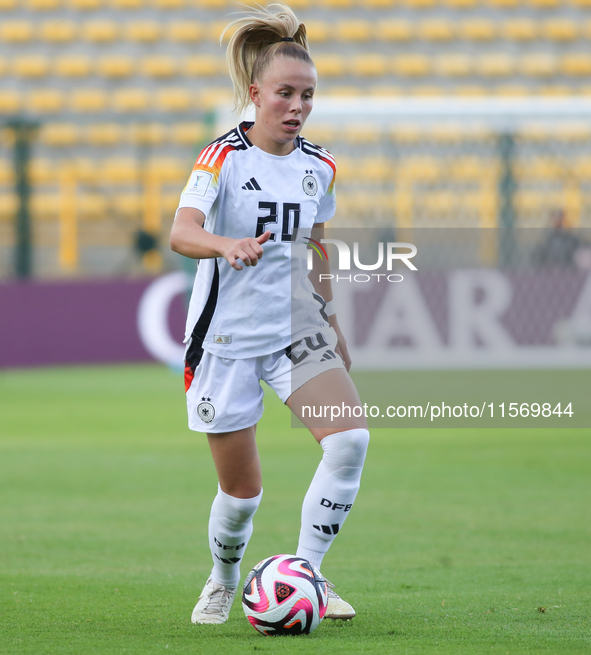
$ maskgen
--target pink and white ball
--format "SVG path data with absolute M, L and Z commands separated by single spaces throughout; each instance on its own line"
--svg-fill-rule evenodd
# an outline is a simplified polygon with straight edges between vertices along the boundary
M 254 567 L 245 580 L 242 597 L 242 603 L 245 614 L 252 626 L 263 635 L 309 634 L 319 625 L 325 615 L 327 604 L 327 584 L 318 570 L 305 559 L 291 555 L 276 555 L 263 560 Z

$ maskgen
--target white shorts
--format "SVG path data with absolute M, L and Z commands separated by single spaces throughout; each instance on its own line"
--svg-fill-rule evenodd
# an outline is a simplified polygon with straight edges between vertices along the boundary
M 284 403 L 295 390 L 324 371 L 344 367 L 342 359 L 335 351 L 337 340 L 336 334 L 332 328 L 327 328 L 295 342 L 291 347 L 264 356 L 242 359 L 233 359 L 218 357 L 208 352 L 204 352 L 186 392 L 189 428 L 198 432 L 217 433 L 235 431 L 256 425 L 263 413 L 263 390 L 259 381 L 264 380 L 277 394 Z

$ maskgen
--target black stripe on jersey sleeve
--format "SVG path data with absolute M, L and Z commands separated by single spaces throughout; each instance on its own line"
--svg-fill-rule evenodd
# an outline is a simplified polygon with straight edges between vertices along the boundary
M 216 258 L 215 266 L 208 298 L 201 314 L 195 325 L 191 335 L 191 342 L 186 354 L 186 361 L 193 373 L 201 361 L 203 354 L 203 343 L 213 317 L 217 303 L 219 288 L 219 270 Z

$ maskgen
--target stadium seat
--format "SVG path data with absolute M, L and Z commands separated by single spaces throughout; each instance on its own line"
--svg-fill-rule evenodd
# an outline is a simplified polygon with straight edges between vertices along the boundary
M 110 4 L 116 9 L 125 10 L 136 10 L 140 9 L 145 5 L 144 0 L 110 0 Z
M 577 178 L 587 181 L 591 181 L 591 156 L 587 155 L 578 157 L 574 160 L 572 169 Z
M 367 184 L 374 185 L 382 185 L 390 183 L 393 179 L 394 173 L 394 162 L 391 158 L 381 155 L 374 155 L 376 156 L 364 157 L 357 161 L 356 169 L 358 177 Z
M 312 2 L 312 0 L 291 0 L 289 6 L 296 11 L 309 8 Z
M 173 143 L 183 146 L 198 146 L 213 139 L 212 135 L 208 135 L 208 128 L 202 123 L 193 122 L 191 123 L 173 123 L 171 130 L 171 138 Z
M 80 89 L 72 91 L 70 102 L 70 109 L 76 113 L 90 113 L 101 112 L 105 110 L 107 105 L 107 95 L 104 90 L 96 88 L 88 88 L 86 89 Z
M 353 0 L 321 0 L 318 3 L 319 6 L 323 6 L 330 10 L 337 10 L 348 9 L 353 5 Z
M 334 143 L 336 139 L 340 136 L 340 130 L 335 125 L 323 123 L 324 124 L 313 124 L 307 123 L 305 129 L 305 138 L 316 144 L 330 148 L 330 144 Z M 341 160 L 339 157 L 339 176 L 340 174 Z
M 335 35 L 339 40 L 349 42 L 364 42 L 373 38 L 373 24 L 364 20 L 348 20 L 338 22 L 336 25 Z
M 76 56 L 66 56 L 60 57 L 55 61 L 54 70 L 57 75 L 64 77 L 87 77 L 91 72 L 91 64 L 89 59 L 81 54 Z
M 20 92 L 16 90 L 11 90 L 5 89 L 0 91 L 0 114 L 9 114 L 17 112 L 21 108 L 22 100 Z
M 587 9 L 591 8 L 591 0 L 571 0 L 574 5 L 583 9 Z
M 47 21 L 41 25 L 40 32 L 41 38 L 48 42 L 57 43 L 67 43 L 73 41 L 77 33 L 77 24 L 71 21 L 61 20 Z
M 98 178 L 100 182 L 114 185 L 125 184 L 130 184 L 137 183 L 140 178 L 140 174 L 139 165 L 137 159 L 133 158 L 115 157 L 117 158 L 109 158 L 102 161 L 99 167 Z
M 490 90 L 499 96 L 508 97 L 522 97 L 527 96 L 532 94 L 532 88 L 526 85 L 514 83 L 515 84 L 509 84 L 499 85 Z
M 568 123 L 562 123 L 553 128 L 553 132 L 552 137 L 567 143 L 571 142 L 575 143 L 585 141 L 591 138 L 591 125 L 583 121 L 573 121 Z
M 199 92 L 197 102 L 201 109 L 210 110 L 215 108 L 221 104 L 230 104 L 233 100 L 233 90 L 228 87 L 213 87 L 208 85 L 205 89 Z
M 228 4 L 229 0 L 195 0 L 196 5 L 201 8 L 216 10 L 221 10 L 225 9 L 226 5 Z
M 359 86 L 355 85 L 341 85 L 333 85 L 327 88 L 325 88 L 324 93 L 325 95 L 333 97 L 352 97 L 360 95 L 361 93 Z
M 168 129 L 162 123 L 140 123 L 132 125 L 128 133 L 131 144 L 142 146 L 157 146 L 164 143 L 167 135 L 166 130 Z
M 188 163 L 185 159 L 181 159 L 173 157 L 156 157 L 148 159 L 145 163 L 146 171 L 151 171 L 161 182 L 166 183 L 181 184 L 185 183 L 190 173 L 192 161 Z
M 477 84 L 466 84 L 456 86 L 453 91 L 455 95 L 462 97 L 481 97 L 487 95 L 487 90 L 484 86 Z
M 53 159 L 35 157 L 31 161 L 29 170 L 30 180 L 33 185 L 46 185 L 58 183 L 60 171 Z
M 591 75 L 591 55 L 584 52 L 565 54 L 561 59 L 560 64 L 560 68 L 563 74 L 570 76 L 581 77 L 586 77 Z
M 27 8 L 36 11 L 53 11 L 59 8 L 62 0 L 28 0 L 27 4 Z
M 226 60 L 220 56 L 208 54 L 202 55 L 196 55 L 188 57 L 184 60 L 182 67 L 186 75 L 201 77 L 210 77 L 226 72 Z
M 97 20 L 95 21 L 90 21 L 84 24 L 82 30 L 83 37 L 87 40 L 99 43 L 106 43 L 114 41 L 119 37 L 119 27 L 116 22 L 108 20 Z
M 49 113 L 54 113 L 59 112 L 63 109 L 64 103 L 64 97 L 62 92 L 57 89 L 37 89 L 30 92 L 27 105 L 32 112 Z
M 160 9 L 169 10 L 181 9 L 185 7 L 185 0 L 153 0 L 153 4 L 156 8 Z
M 174 76 L 177 72 L 177 59 L 178 58 L 164 55 L 158 55 L 154 56 L 149 56 L 144 58 L 142 64 L 142 71 L 144 75 L 156 78 L 165 78 Z
M 193 96 L 191 91 L 185 88 L 165 88 L 158 90 L 157 96 L 157 106 L 160 111 L 167 112 L 185 112 L 190 110 L 193 106 Z
M 559 7 L 562 1 L 563 0 L 528 0 L 528 2 L 533 8 L 538 9 L 555 9 Z
M 201 24 L 197 21 L 187 20 L 185 21 L 176 21 L 169 23 L 166 27 L 166 35 L 168 39 L 174 42 L 196 42 L 200 39 L 202 32 Z
M 459 30 L 459 35 L 466 40 L 483 41 L 489 41 L 496 38 L 496 26 L 493 21 L 485 18 L 472 18 L 474 19 L 465 20 L 460 23 Z
M 410 92 L 412 95 L 424 97 L 425 96 L 439 96 L 444 95 L 445 91 L 443 86 L 438 85 L 434 84 L 429 84 L 427 85 L 413 85 L 410 90 Z
M 501 53 L 495 53 L 479 56 L 481 57 L 476 58 L 475 67 L 477 72 L 484 77 L 501 77 L 510 75 L 514 72 L 515 64 L 514 60 L 509 54 Z
M 314 60 L 319 77 L 339 77 L 345 75 L 347 68 L 346 60 L 342 56 L 335 54 L 317 55 Z
M 21 77 L 32 78 L 38 78 L 46 76 L 49 70 L 49 63 L 46 57 L 39 55 L 28 55 L 15 58 L 13 66 L 13 70 L 15 74 Z
M 33 24 L 26 20 L 12 20 L 10 21 L 4 21 L 0 22 L 0 40 L 9 43 L 22 43 L 30 41 L 33 37 L 34 29 Z
M 544 38 L 555 41 L 561 42 L 574 41 L 579 37 L 579 27 L 576 21 L 565 18 L 554 18 L 544 22 L 541 28 L 541 33 Z
M 84 141 L 90 145 L 101 147 L 111 147 L 116 146 L 122 142 L 123 138 L 123 127 L 117 123 L 99 123 L 89 125 L 84 132 Z
M 99 60 L 97 68 L 99 74 L 109 78 L 115 78 L 119 79 L 127 77 L 133 74 L 135 67 L 135 62 L 128 57 L 124 56 L 107 56 Z
M 539 95 L 548 96 L 553 96 L 566 97 L 571 96 L 576 92 L 573 88 L 568 85 L 564 84 L 554 84 L 550 85 L 541 86 L 538 90 Z
M 228 24 L 228 20 L 219 20 L 208 23 L 204 25 L 204 36 L 215 43 L 218 47 L 223 34 L 222 43 L 227 44 L 231 37 L 237 29 L 236 25 L 226 30 Z
M 459 53 L 455 54 L 443 54 L 435 58 L 435 70 L 440 75 L 448 77 L 461 77 L 469 75 L 472 73 L 473 65 L 473 57 L 467 54 Z
M 0 0 L 0 10 L 5 11 L 10 11 L 16 9 L 17 5 L 17 0 Z
M 42 192 L 35 190 L 30 199 L 30 207 L 33 218 L 36 222 L 41 221 L 53 221 L 59 216 L 62 199 L 58 192 Z
M 397 5 L 397 0 L 359 0 L 358 4 L 363 7 L 367 7 L 371 9 L 388 9 L 392 8 L 396 3 Z
M 5 221 L 12 220 L 16 213 L 18 208 L 19 202 L 16 194 L 12 193 L 8 193 L 0 193 L 0 220 Z
M 161 33 L 161 27 L 159 23 L 155 21 L 131 21 L 125 26 L 124 33 L 127 38 L 132 41 L 147 43 L 155 42 L 159 40 Z
M 79 10 L 88 11 L 100 9 L 103 3 L 103 0 L 68 0 L 70 6 L 75 9 Z
M 435 157 L 429 156 L 412 156 L 401 160 L 398 169 L 401 174 L 417 181 L 433 183 L 439 179 L 443 171 L 441 161 Z
M 396 57 L 392 63 L 392 70 L 395 74 L 407 77 L 419 77 L 427 75 L 430 71 L 430 59 L 424 55 L 418 54 L 409 54 Z
M 534 40 L 538 37 L 539 27 L 539 23 L 536 21 L 529 18 L 516 18 L 505 21 L 501 27 L 500 34 L 505 39 L 517 41 L 529 41 Z
M 85 192 L 77 194 L 76 203 L 77 214 L 79 220 L 94 222 L 102 220 L 110 216 L 110 204 L 104 193 L 94 191 L 92 192 Z
M 4 75 L 7 71 L 8 73 L 8 67 L 5 59 L 4 58 L 0 58 L 0 76 Z
M 403 94 L 403 90 L 401 87 L 390 84 L 379 84 L 370 86 L 368 90 L 372 96 L 381 97 L 397 97 Z
M 359 54 L 353 57 L 351 69 L 354 74 L 363 77 L 376 77 L 386 75 L 388 71 L 388 58 L 380 54 Z
M 452 23 L 448 20 L 439 18 L 440 19 L 432 19 L 421 22 L 418 27 L 418 36 L 423 39 L 429 41 L 448 41 L 454 38 L 454 28 Z
M 411 40 L 414 35 L 413 23 L 406 20 L 393 19 L 391 20 L 383 20 L 378 23 L 376 35 L 380 39 L 386 41 L 403 42 Z
M 367 144 L 375 144 L 380 140 L 382 131 L 376 125 L 369 123 L 353 124 L 344 125 L 346 126 L 340 131 L 340 137 L 344 142 L 352 145 Z
M 478 5 L 478 0 L 445 0 L 445 4 L 453 9 L 472 9 Z
M 557 71 L 558 66 L 556 58 L 551 54 L 544 51 L 539 53 L 533 53 L 522 56 L 518 63 L 519 68 L 522 74 L 532 77 L 548 77 L 554 75 Z
M 490 4 L 493 8 L 505 10 L 508 9 L 513 9 L 519 7 L 522 1 L 523 0 L 488 0 L 488 4 Z
M 129 112 L 140 112 L 146 110 L 149 105 L 148 93 L 145 89 L 137 88 L 128 88 L 116 91 L 113 95 L 112 105 L 115 110 L 116 111 L 124 113 Z
M 46 123 L 39 129 L 39 140 L 46 145 L 56 147 L 62 147 L 73 146 L 78 143 L 78 126 L 72 123 Z
M 332 25 L 330 28 L 325 21 L 314 19 L 306 22 L 307 38 L 311 44 L 320 43 L 327 41 L 330 35 L 331 37 L 333 32 Z
M 410 8 L 415 9 L 429 9 L 435 7 L 435 0 L 405 0 L 405 4 L 407 4 Z

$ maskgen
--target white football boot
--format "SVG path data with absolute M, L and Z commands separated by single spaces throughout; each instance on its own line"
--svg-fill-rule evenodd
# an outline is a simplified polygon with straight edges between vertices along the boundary
M 192 613 L 191 620 L 194 624 L 224 624 L 228 619 L 231 607 L 236 593 L 236 589 L 231 589 L 214 583 L 210 576 L 205 586 Z
M 324 619 L 329 618 L 335 620 L 349 620 L 355 617 L 356 613 L 353 607 L 347 602 L 338 596 L 338 595 L 334 590 L 334 585 L 326 579 L 328 588 L 327 601 L 327 607 Z

